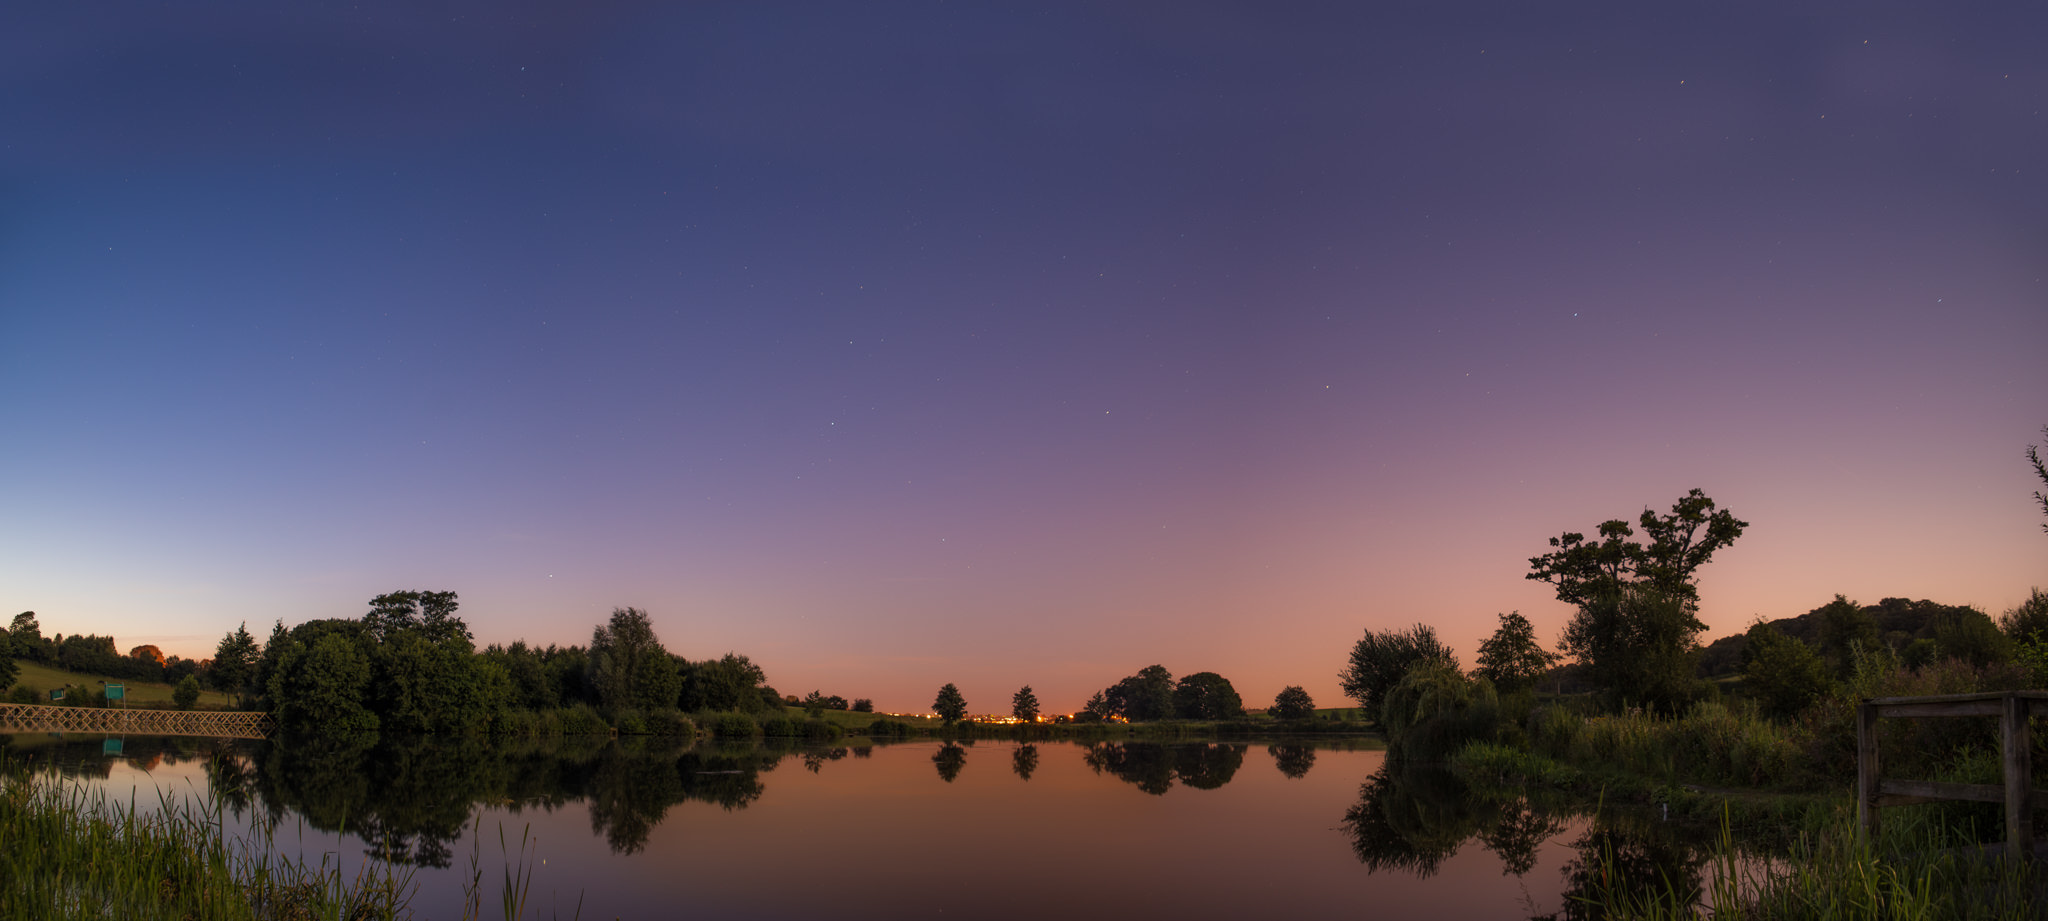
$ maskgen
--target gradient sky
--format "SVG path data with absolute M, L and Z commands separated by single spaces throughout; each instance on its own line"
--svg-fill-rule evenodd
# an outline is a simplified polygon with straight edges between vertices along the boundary
M 402 588 L 457 590 L 477 640 L 582 643 L 615 605 L 646 608 L 672 651 L 696 658 L 743 651 L 785 692 L 872 697 L 882 709 L 927 709 L 938 684 L 957 681 L 975 711 L 998 710 L 1026 682 L 1055 711 L 1146 665 L 1226 674 L 1253 705 L 1292 683 L 1337 706 L 1336 673 L 1360 631 L 1432 622 L 1468 662 L 1500 612 L 1519 609 L 1552 641 L 1572 612 L 1524 574 L 1549 537 L 1704 490 L 1752 526 L 1701 573 L 1709 638 L 1848 596 L 1926 598 L 2002 611 L 2048 580 L 2048 541 L 2023 452 L 2048 422 L 2048 10 L 2039 4 L 1489 4 L 332 4 L 15 4 L 0 13 L 0 607 L 36 610 L 46 633 L 95 632 L 197 658 L 234 626 L 362 614 L 371 595 Z

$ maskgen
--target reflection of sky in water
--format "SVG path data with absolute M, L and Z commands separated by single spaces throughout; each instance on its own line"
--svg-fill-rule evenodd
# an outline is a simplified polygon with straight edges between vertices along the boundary
M 1467 839 L 1426 878 L 1399 871 L 1370 872 L 1345 834 L 1345 817 L 1386 757 L 1379 751 L 1271 749 L 1264 742 L 1194 754 L 1169 747 L 1119 752 L 1121 770 L 1095 770 L 1084 746 L 1040 741 L 1029 781 L 1019 779 L 1017 743 L 985 740 L 959 749 L 964 760 L 952 782 L 940 779 L 937 742 L 911 742 L 823 760 L 790 753 L 757 778 L 765 792 L 740 809 L 692 798 L 676 802 L 679 764 L 674 752 L 551 767 L 574 794 L 553 807 L 486 805 L 471 812 L 482 828 L 485 900 L 494 903 L 502 866 L 499 832 L 515 851 L 523 831 L 539 841 L 530 917 L 572 916 L 582 895 L 581 917 L 843 918 L 954 917 L 1257 917 L 1290 910 L 1444 919 L 1522 917 L 1561 908 L 1562 873 L 1586 827 L 1583 820 L 1562 821 L 1563 831 L 1536 848 L 1533 868 L 1517 877 L 1481 842 Z M 204 758 L 149 757 L 147 740 L 129 740 L 123 757 L 108 761 L 97 740 L 74 738 L 64 745 L 14 745 L 71 764 L 78 776 L 102 773 L 109 796 L 150 806 L 159 790 L 182 793 L 207 787 Z M 473 835 L 452 843 L 452 866 L 417 868 L 414 907 L 424 919 L 458 917 Z M 290 813 L 275 832 L 280 852 L 339 857 L 348 874 L 362 864 L 363 844 L 314 829 Z M 592 814 L 616 815 L 627 802 L 665 799 L 637 852 L 617 854 Z M 410 770 L 454 770 L 422 756 Z M 1402 813 L 1428 815 L 1434 807 L 1423 802 Z

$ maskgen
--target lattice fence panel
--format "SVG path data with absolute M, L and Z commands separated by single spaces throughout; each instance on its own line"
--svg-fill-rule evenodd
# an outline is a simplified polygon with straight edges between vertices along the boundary
M 267 714 L 235 711 L 191 711 L 42 706 L 38 705 L 0 704 L 0 732 L 75 732 L 199 736 L 219 738 L 266 738 L 274 726 Z

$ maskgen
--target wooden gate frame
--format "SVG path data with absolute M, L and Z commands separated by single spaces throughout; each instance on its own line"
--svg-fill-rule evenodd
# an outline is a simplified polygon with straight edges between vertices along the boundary
M 1879 813 L 1883 807 L 1952 800 L 1999 802 L 2004 804 L 2008 855 L 2031 854 L 2034 840 L 2032 814 L 2035 804 L 2048 804 L 2048 790 L 2033 790 L 2030 739 L 2028 717 L 2048 713 L 2048 691 L 2006 691 L 1947 695 L 1866 699 L 1857 706 L 1858 820 L 1862 835 L 1873 842 L 1879 829 Z M 1994 785 L 1882 779 L 1878 742 L 1878 719 L 1882 717 L 1908 718 L 1962 716 L 2000 716 L 2003 784 Z

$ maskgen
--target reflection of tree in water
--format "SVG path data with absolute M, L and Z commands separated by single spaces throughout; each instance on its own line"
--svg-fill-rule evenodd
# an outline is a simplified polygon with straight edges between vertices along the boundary
M 1028 782 L 1038 765 L 1039 761 L 1039 753 L 1035 745 L 1026 743 L 1019 746 L 1013 751 L 1012 771 L 1021 779 Z
M 1703 897 L 1698 877 L 1709 850 L 1681 839 L 1670 826 L 1660 829 L 1638 824 L 1634 827 L 1611 818 L 1598 822 L 1573 844 L 1576 855 L 1562 870 L 1566 885 L 1561 912 L 1544 917 L 1546 921 L 1598 921 L 1629 916 L 1625 906 L 1647 904 L 1653 895 L 1666 904 L 1674 893 L 1689 912 Z
M 820 773 L 823 763 L 840 760 L 848 756 L 848 749 L 841 747 L 829 749 L 816 749 L 803 754 L 803 765 L 806 770 L 814 774 Z
M 1316 756 L 1313 746 L 1305 744 L 1276 744 L 1268 746 L 1268 752 L 1274 759 L 1277 767 L 1283 775 L 1291 779 L 1302 779 L 1313 766 Z
M 1178 778 L 1183 785 L 1195 789 L 1217 789 L 1230 781 L 1242 764 L 1248 744 L 1195 744 L 1175 746 L 1175 768 Z
M 939 777 L 946 782 L 951 783 L 959 776 L 966 762 L 965 749 L 957 744 L 949 742 L 943 745 L 932 755 Z
M 1534 867 L 1538 850 L 1543 843 L 1563 831 L 1564 824 L 1556 818 L 1532 808 L 1526 800 L 1519 799 L 1502 805 L 1490 826 L 1483 828 L 1477 833 L 1482 845 L 1499 856 L 1504 864 L 1504 874 L 1522 876 Z
M 686 749 L 680 740 L 629 739 L 621 742 L 599 737 L 573 737 L 491 743 L 478 739 L 364 736 L 351 739 L 294 739 L 258 745 L 256 758 L 217 757 L 207 763 L 208 784 L 224 802 L 259 803 L 274 823 L 294 811 L 315 829 L 358 835 L 371 853 L 398 862 L 446 868 L 479 803 L 500 804 L 515 812 L 536 807 L 549 809 L 580 799 L 589 804 L 593 828 L 617 853 L 636 853 L 674 804 L 696 799 L 730 810 L 744 808 L 764 794 L 759 774 L 772 769 L 783 755 L 779 750 L 746 747 Z M 842 749 L 820 755 L 821 762 L 845 757 Z
M 1243 744 L 1206 744 L 1198 743 L 1171 745 L 1149 742 L 1121 742 L 1092 744 L 1083 756 L 1084 763 L 1098 774 L 1107 774 L 1134 785 L 1147 794 L 1162 795 L 1171 789 L 1176 779 L 1193 789 L 1215 789 L 1230 781 L 1242 763 L 1247 746 Z
M 1472 837 L 1502 860 L 1505 873 L 1521 876 L 1534 867 L 1539 845 L 1563 830 L 1562 822 L 1523 799 L 1500 802 L 1478 797 L 1449 772 L 1425 766 L 1390 762 L 1363 784 L 1359 801 L 1348 809 L 1342 822 L 1356 856 L 1372 870 L 1401 870 L 1425 878 L 1432 875 Z

